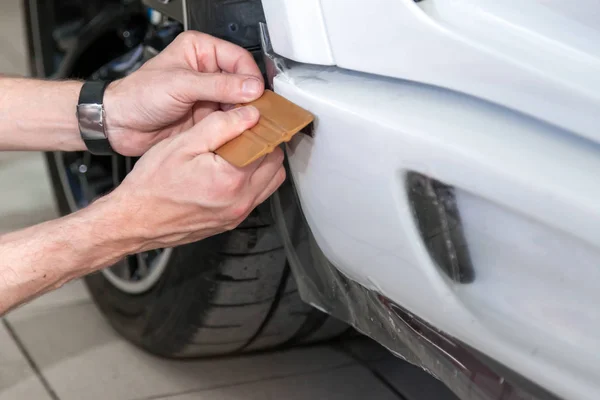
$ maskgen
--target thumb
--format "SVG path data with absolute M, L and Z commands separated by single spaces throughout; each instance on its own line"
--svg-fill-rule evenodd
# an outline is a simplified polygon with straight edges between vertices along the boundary
M 175 84 L 171 91 L 172 93 L 176 93 L 178 98 L 187 103 L 195 103 L 201 101 L 208 101 L 231 104 L 244 103 L 255 100 L 261 96 L 264 91 L 264 82 L 256 77 L 245 75 L 222 73 L 199 73 L 191 70 L 183 73 L 175 80 Z
M 245 106 L 225 112 L 217 111 L 212 113 L 188 131 L 183 134 L 186 150 L 195 156 L 205 153 L 214 151 L 226 143 L 238 136 L 246 130 L 251 128 L 256 125 L 260 117 L 259 110 L 252 106 Z

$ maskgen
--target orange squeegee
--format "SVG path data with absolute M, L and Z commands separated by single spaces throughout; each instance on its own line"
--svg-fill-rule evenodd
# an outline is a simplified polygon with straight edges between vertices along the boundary
M 243 167 L 271 152 L 283 142 L 288 142 L 294 135 L 313 122 L 314 116 L 309 112 L 270 90 L 265 90 L 262 97 L 245 105 L 252 105 L 260 111 L 261 116 L 256 126 L 244 132 L 239 136 L 228 142 L 214 152 L 237 167 Z

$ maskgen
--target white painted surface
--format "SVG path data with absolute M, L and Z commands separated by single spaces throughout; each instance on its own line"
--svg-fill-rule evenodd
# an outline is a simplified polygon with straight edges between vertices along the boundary
M 434 324 L 565 398 L 594 399 L 600 390 L 600 344 L 595 333 L 600 326 L 600 268 L 600 186 L 595 171 L 600 170 L 600 14 L 600 2 L 583 0 L 575 4 L 558 0 L 428 0 L 417 4 L 412 0 L 319 0 L 328 40 L 337 69 L 295 65 L 290 73 L 275 80 L 277 91 L 317 114 L 315 137 L 297 136 L 288 147 L 293 174 L 307 218 L 322 250 L 339 269 L 365 286 L 375 289 Z M 464 217 L 467 240 L 471 248 L 477 278 L 472 285 L 457 286 L 447 281 L 432 263 L 419 238 L 405 193 L 404 174 L 411 169 L 458 187 L 458 205 Z M 286 43 L 310 42 L 304 32 L 279 26 L 273 31 L 269 20 L 271 35 L 284 31 Z M 290 45 L 280 42 L 274 51 L 288 57 Z M 292 2 L 307 14 L 315 2 Z M 308 57 L 296 54 L 296 62 L 319 64 Z
M 490 104 L 443 89 L 329 67 L 294 66 L 287 74 L 276 77 L 275 90 L 317 115 L 314 138 L 298 134 L 288 146 L 292 173 L 306 217 L 322 250 L 341 271 L 369 288 L 375 289 L 445 331 L 480 350 L 532 380 L 566 398 L 595 399 L 600 389 L 600 355 L 596 333 L 599 327 L 600 278 L 596 260 L 600 259 L 600 183 L 595 172 L 600 170 L 600 147 L 567 132 Z M 482 278 L 463 288 L 454 287 L 435 267 L 421 241 L 407 199 L 404 177 L 406 170 L 418 171 L 459 188 L 459 205 L 467 218 L 467 239 L 474 248 L 475 273 Z M 486 238 L 477 233 L 486 228 Z
M 599 299 L 600 271 L 598 264 L 600 249 L 596 246 L 591 246 L 569 235 L 511 211 L 464 191 L 457 191 L 457 200 L 471 257 L 476 269 L 477 275 L 474 283 L 469 285 L 458 285 L 454 287 L 457 296 L 467 309 L 486 327 L 505 339 L 510 346 L 521 350 L 527 357 L 545 359 L 574 375 L 592 379 L 598 376 L 599 368 L 594 360 L 600 352 L 597 330 L 600 322 L 600 312 L 597 307 Z M 565 353 L 573 349 L 578 353 L 592 353 L 593 357 L 575 358 L 565 357 Z M 568 216 L 569 208 L 554 216 L 559 218 Z M 559 386 L 565 384 L 559 375 L 557 379 Z
M 307 63 L 326 65 L 335 65 L 329 44 L 319 0 L 263 0 L 263 7 L 274 50 L 280 55 L 290 59 Z
M 555 0 L 498 1 L 494 0 L 429 0 L 419 3 L 409 0 L 321 0 L 320 4 L 324 17 L 327 36 L 336 65 L 344 68 L 425 83 L 469 94 L 510 108 L 600 142 L 600 52 L 600 26 L 596 23 L 600 10 L 600 2 L 589 0 L 574 3 Z M 289 58 L 291 49 L 314 45 L 317 53 L 324 39 L 317 40 L 303 28 L 307 22 L 285 19 L 289 4 L 293 4 L 298 15 L 316 13 L 318 2 L 287 0 L 267 14 L 276 52 Z M 311 58 L 307 52 L 297 52 L 293 58 L 303 63 L 328 64 Z M 264 0 L 269 10 L 275 0 Z M 323 29 L 316 24 L 315 33 Z

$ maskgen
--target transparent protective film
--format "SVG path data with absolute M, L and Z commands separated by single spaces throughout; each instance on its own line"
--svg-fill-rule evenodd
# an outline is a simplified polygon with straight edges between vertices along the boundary
M 288 179 L 272 200 L 273 212 L 283 237 L 291 266 L 303 300 L 316 307 L 351 325 L 364 334 L 374 339 L 399 357 L 422 368 L 444 383 L 461 399 L 501 400 L 532 399 L 557 399 L 557 397 L 465 344 L 437 329 L 388 299 L 367 289 L 343 275 L 325 257 L 315 241 L 305 220 L 292 182 Z

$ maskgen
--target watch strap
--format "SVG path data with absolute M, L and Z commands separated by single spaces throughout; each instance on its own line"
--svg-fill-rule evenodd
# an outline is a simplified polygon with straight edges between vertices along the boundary
M 115 153 L 111 146 L 105 131 L 105 119 L 103 103 L 104 94 L 109 82 L 101 81 L 86 81 L 82 87 L 79 98 L 77 113 L 81 137 L 91 153 L 97 155 L 113 155 Z

